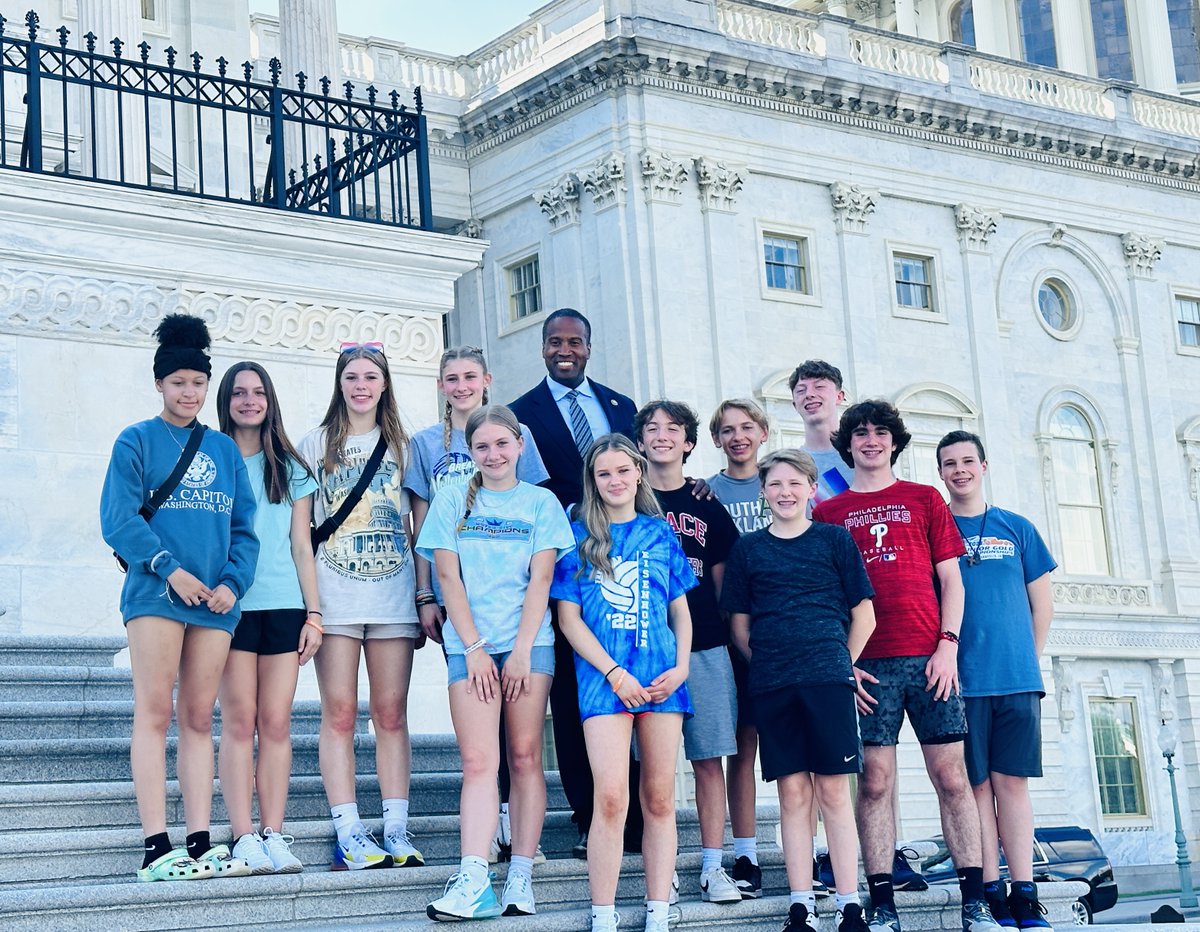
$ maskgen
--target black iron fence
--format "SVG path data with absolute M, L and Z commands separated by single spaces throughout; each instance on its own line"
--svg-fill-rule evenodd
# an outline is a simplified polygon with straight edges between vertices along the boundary
M 8 35 L 4 17 L 0 15 L 0 168 L 64 175 L 132 187 L 168 190 L 180 194 L 432 230 L 426 122 L 419 87 L 414 94 L 414 108 L 402 105 L 395 90 L 381 99 L 375 86 L 368 86 L 362 98 L 350 81 L 335 89 L 329 77 L 322 77 L 312 92 L 306 75 L 296 74 L 297 90 L 280 85 L 281 61 L 270 60 L 268 81 L 256 81 L 252 62 L 231 69 L 224 57 L 216 60 L 217 74 L 202 72 L 202 55 L 193 53 L 180 68 L 175 48 L 165 49 L 165 64 L 151 63 L 148 43 L 130 49 L 117 37 L 104 47 L 88 32 L 82 49 L 69 48 L 70 30 L 60 26 L 54 45 L 39 41 L 39 17 L 32 11 L 25 16 L 23 36 Z

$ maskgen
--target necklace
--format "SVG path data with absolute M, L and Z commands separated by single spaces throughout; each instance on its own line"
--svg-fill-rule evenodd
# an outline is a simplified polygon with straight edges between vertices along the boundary
M 958 522 L 958 518 L 955 516 L 955 523 L 958 528 L 963 541 L 964 546 L 967 550 L 966 559 L 966 566 L 971 567 L 978 566 L 981 562 L 980 551 L 982 546 L 988 513 L 990 507 L 985 502 L 985 508 L 975 545 L 973 551 L 970 546 L 965 535 L 962 532 L 962 527 Z
M 180 443 L 174 434 L 169 424 L 161 416 L 159 419 L 163 425 L 168 434 L 179 449 L 181 454 L 184 452 L 184 445 Z M 191 428 L 183 428 L 186 430 Z

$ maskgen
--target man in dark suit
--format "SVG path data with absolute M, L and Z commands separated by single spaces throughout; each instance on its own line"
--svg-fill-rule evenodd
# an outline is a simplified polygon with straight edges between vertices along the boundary
M 591 349 L 591 328 L 588 319 L 576 309 L 564 308 L 552 312 L 542 325 L 543 357 L 548 376 L 509 406 L 520 422 L 529 428 L 550 477 L 546 485 L 565 507 L 582 500 L 583 455 L 594 439 L 612 431 L 632 436 L 636 406 L 632 400 L 584 376 Z M 592 817 L 594 788 L 580 719 L 573 652 L 568 640 L 556 630 L 556 668 L 550 698 L 561 781 L 581 837 L 574 854 L 586 858 L 586 840 Z M 630 803 L 624 843 L 627 851 L 641 851 L 642 817 L 638 794 L 639 768 L 631 761 L 630 776 Z

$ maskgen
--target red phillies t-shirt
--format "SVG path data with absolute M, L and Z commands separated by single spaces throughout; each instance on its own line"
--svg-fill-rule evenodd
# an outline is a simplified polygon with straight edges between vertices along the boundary
M 873 603 L 877 626 L 861 656 L 871 658 L 931 655 L 936 647 L 940 628 L 940 608 L 934 585 L 934 564 L 960 556 L 966 551 L 956 525 L 945 501 L 933 487 L 900 479 L 886 489 L 874 492 L 846 491 L 817 505 L 813 513 L 814 520 L 845 526 L 857 544 L 875 592 Z

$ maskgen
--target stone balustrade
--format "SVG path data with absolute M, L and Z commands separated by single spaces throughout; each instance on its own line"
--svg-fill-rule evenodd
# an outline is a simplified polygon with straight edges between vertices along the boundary
M 984 57 L 972 56 L 969 62 L 969 72 L 972 87 L 984 93 L 1004 97 L 1083 114 L 1111 119 L 1115 117 L 1115 107 L 1111 99 L 1106 96 L 1105 82 L 1076 78 L 1062 73 Z
M 946 84 L 950 81 L 949 69 L 941 58 L 940 47 L 893 34 L 852 30 L 849 43 L 851 60 L 868 68 Z
M 809 17 L 799 17 L 787 11 L 773 11 L 731 0 L 719 0 L 716 7 L 718 27 L 721 33 L 732 38 L 796 52 L 825 56 L 825 41 L 816 28 L 816 21 Z

